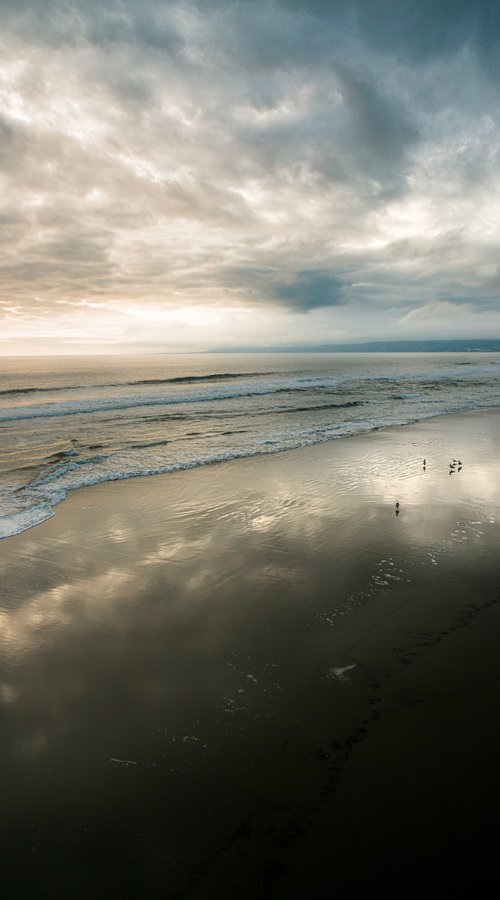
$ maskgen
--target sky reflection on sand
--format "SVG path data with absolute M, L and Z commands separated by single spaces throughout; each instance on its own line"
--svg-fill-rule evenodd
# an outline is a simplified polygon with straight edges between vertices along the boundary
M 167 579 L 168 601 L 175 613 L 185 604 L 199 605 L 195 595 L 219 589 L 221 583 L 249 577 L 266 585 L 272 570 L 284 586 L 306 576 L 310 565 L 302 566 L 299 552 L 307 545 L 310 555 L 360 546 L 359 532 L 372 520 L 384 517 L 397 498 L 401 504 L 399 524 L 405 528 L 405 540 L 428 541 L 430 548 L 451 536 L 449 503 L 480 509 L 486 522 L 494 521 L 500 504 L 500 461 L 493 457 L 486 436 L 495 418 L 490 415 L 475 420 L 484 423 L 482 434 L 464 432 L 462 418 L 448 418 L 447 429 L 455 423 L 457 435 L 453 442 L 464 447 L 462 471 L 449 476 L 449 460 L 441 439 L 439 421 L 417 427 L 420 453 L 428 459 L 425 473 L 418 455 L 406 458 L 413 442 L 412 428 L 386 432 L 357 443 L 358 463 L 353 468 L 349 441 L 308 450 L 309 459 L 317 458 L 318 466 L 303 477 L 302 453 L 285 454 L 277 460 L 244 461 L 217 471 L 225 477 L 214 482 L 203 472 L 108 488 L 110 498 L 117 503 L 99 509 L 83 504 L 78 495 L 71 498 L 79 507 L 76 521 L 65 504 L 64 533 L 59 532 L 59 514 L 46 530 L 37 529 L 16 542 L 24 549 L 22 579 L 16 568 L 16 550 L 6 543 L 0 569 L 7 606 L 0 613 L 0 641 L 14 653 L 48 639 L 40 633 L 46 628 L 78 627 L 78 622 L 110 622 L 121 608 L 137 604 L 142 593 L 154 585 L 146 571 L 160 568 Z M 258 471 L 262 482 L 258 492 L 249 480 L 250 492 L 245 491 L 245 470 Z M 175 481 L 184 487 L 186 478 L 197 481 L 199 490 L 184 496 L 176 491 Z M 148 502 L 163 490 L 167 501 L 149 514 Z M 144 507 L 120 502 L 128 491 L 133 500 L 140 497 Z M 155 485 L 149 500 L 144 501 L 150 485 Z M 18 594 L 22 602 L 17 607 L 13 600 Z M 99 489 L 91 489 L 88 494 L 98 496 Z M 245 556 L 240 553 L 243 533 Z M 474 426 L 473 415 L 464 420 Z
M 390 638 L 370 641 L 370 664 L 353 658 L 351 634 L 390 608 L 430 601 L 442 623 L 449 614 L 446 607 L 465 581 L 473 579 L 487 591 L 497 544 L 496 518 L 500 492 L 496 418 L 486 416 L 426 425 L 318 447 L 304 452 L 98 488 L 74 494 L 45 525 L 2 544 L 0 634 L 4 671 L 0 688 L 0 707 L 4 734 L 0 764 L 8 777 L 3 800 L 16 853 L 28 824 L 37 832 L 36 862 L 43 872 L 49 858 L 58 867 L 66 833 L 81 851 L 72 864 L 89 890 L 80 822 L 93 832 L 107 862 L 118 860 L 125 878 L 139 841 L 146 860 L 165 847 L 158 870 L 182 881 L 187 867 L 204 859 L 253 813 L 257 797 L 274 797 L 281 790 L 299 804 L 323 777 L 316 766 L 321 743 L 354 727 L 360 715 L 366 719 L 374 670 L 385 672 L 398 665 Z M 460 435 L 465 467 L 459 475 L 447 476 L 447 445 Z M 113 820 L 120 835 L 119 848 L 103 823 Z M 355 466 L 357 488 L 342 477 Z M 14 786 L 14 773 L 25 785 L 21 800 Z M 109 759 L 134 761 L 136 766 L 109 765 Z M 49 810 L 56 809 L 58 826 L 50 824 Z M 401 501 L 401 516 L 394 517 L 395 497 Z M 429 459 L 425 476 L 420 467 L 424 454 Z M 347 671 L 349 680 L 328 675 Z M 406 462 L 415 449 L 413 471 Z M 175 875 L 171 859 L 181 860 Z

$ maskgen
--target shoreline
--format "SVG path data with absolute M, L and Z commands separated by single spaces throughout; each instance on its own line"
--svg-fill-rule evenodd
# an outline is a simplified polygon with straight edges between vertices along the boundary
M 116 898 L 160 895 L 174 898 L 295 897 L 326 883 L 345 888 L 376 883 L 395 888 L 424 876 L 443 886 L 474 879 L 497 838 L 499 719 L 495 694 L 500 672 L 495 643 L 500 614 L 497 555 L 500 536 L 500 415 L 491 410 L 451 416 L 277 454 L 159 476 L 96 485 L 70 495 L 51 519 L 2 543 L 0 564 L 3 677 L 0 695 L 5 741 L 0 756 L 7 783 L 4 798 L 6 878 L 30 895 Z M 448 475 L 452 456 L 463 459 L 463 471 Z
M 456 413 L 438 414 L 415 422 L 375 427 L 370 431 L 327 438 L 305 446 L 268 451 L 257 452 L 253 454 L 236 456 L 227 459 L 213 460 L 192 465 L 186 464 L 168 471 L 118 477 L 66 490 L 65 496 L 52 507 L 45 517 L 11 534 L 1 533 L 2 518 L 7 522 L 11 514 L 0 518 L 0 547 L 2 541 L 10 540 L 31 530 L 39 527 L 57 515 L 57 511 L 75 495 L 83 491 L 106 488 L 107 485 L 114 485 L 118 483 L 169 477 L 215 466 L 237 464 L 241 462 L 272 458 L 290 454 L 313 452 L 315 448 L 319 448 L 346 441 L 366 441 L 376 434 L 396 432 L 402 430 L 423 427 L 442 420 L 467 420 L 477 416 L 496 416 L 500 414 L 500 406 L 490 408 L 469 410 Z

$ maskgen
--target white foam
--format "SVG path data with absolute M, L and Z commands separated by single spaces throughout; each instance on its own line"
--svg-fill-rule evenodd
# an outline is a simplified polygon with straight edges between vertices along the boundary
M 123 767 L 137 766 L 138 765 L 137 761 L 124 759 L 115 758 L 111 758 L 107 761 L 110 763 L 119 765 Z
M 48 505 L 44 505 L 39 507 L 35 507 L 8 515 L 0 516 L 0 539 L 12 536 L 22 532 L 41 523 L 54 515 L 54 511 L 52 507 Z
M 351 664 L 346 666 L 340 667 L 333 667 L 328 670 L 328 674 L 331 679 L 343 682 L 351 681 L 349 677 L 347 677 L 346 673 L 352 670 L 356 667 L 356 664 Z

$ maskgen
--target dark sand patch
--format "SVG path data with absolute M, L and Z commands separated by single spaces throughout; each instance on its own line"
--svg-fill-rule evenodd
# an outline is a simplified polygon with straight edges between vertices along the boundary
M 2 742 L 4 875 L 12 896 L 85 897 L 301 897 L 322 886 L 395 885 L 404 873 L 444 874 L 455 885 L 482 866 L 498 831 L 492 815 L 498 798 L 496 762 L 500 745 L 495 687 L 500 668 L 495 656 L 498 610 L 499 417 L 474 414 L 322 445 L 303 451 L 89 489 L 72 495 L 49 522 L 1 544 L 2 650 Z M 463 470 L 449 477 L 448 462 L 461 457 Z

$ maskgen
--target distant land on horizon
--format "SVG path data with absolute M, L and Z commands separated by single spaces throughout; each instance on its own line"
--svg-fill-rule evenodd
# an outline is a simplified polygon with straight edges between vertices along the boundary
M 428 340 L 376 341 L 353 343 L 310 345 L 271 346 L 267 347 L 257 346 L 250 346 L 223 348 L 217 348 L 204 352 L 211 353 L 244 353 L 315 352 L 500 352 L 500 339 L 455 339 L 453 340 Z

